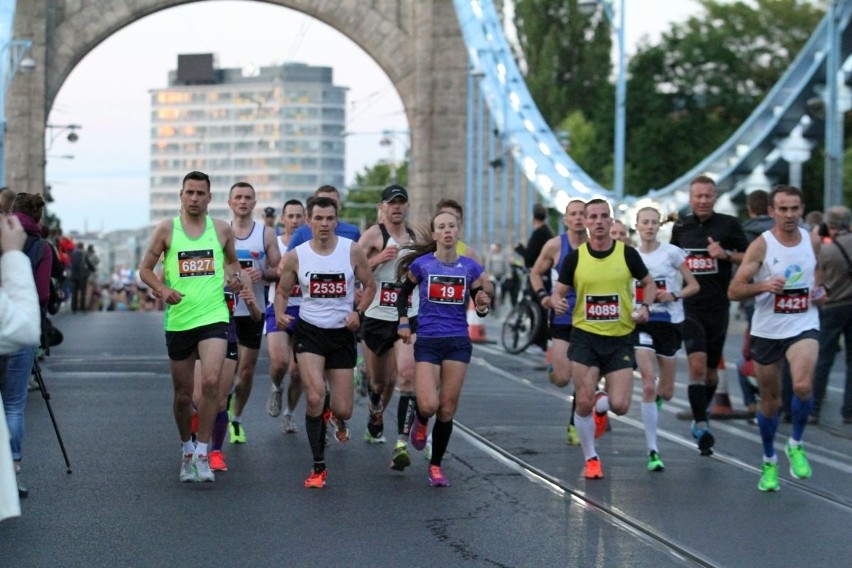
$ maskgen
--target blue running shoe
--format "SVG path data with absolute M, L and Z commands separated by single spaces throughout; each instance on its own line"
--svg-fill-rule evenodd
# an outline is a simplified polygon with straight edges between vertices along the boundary
M 692 436 L 697 442 L 698 448 L 702 456 L 709 456 L 713 454 L 712 448 L 715 442 L 714 438 L 708 427 L 703 429 L 697 428 L 695 421 L 692 422 L 691 431 Z

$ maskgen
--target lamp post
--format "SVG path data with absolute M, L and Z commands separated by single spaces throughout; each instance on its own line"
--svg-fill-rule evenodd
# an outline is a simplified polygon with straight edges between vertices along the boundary
M 626 90 L 624 25 L 625 21 L 625 0 L 620 0 L 616 15 L 614 4 L 615 0 L 586 0 L 580 3 L 580 7 L 600 5 L 617 38 L 617 63 L 618 67 L 616 83 L 615 111 L 614 152 L 614 189 L 618 202 L 624 198 L 624 178 L 626 131 Z
M 66 131 L 70 131 L 67 137 L 68 142 L 73 143 L 78 142 L 79 136 L 75 131 L 82 128 L 82 126 L 77 124 L 59 125 L 48 124 L 44 127 L 51 133 L 51 137 L 47 147 L 47 152 L 52 148 L 53 144 L 60 134 Z
M 30 72 L 36 67 L 36 62 L 31 58 L 25 57 L 32 45 L 31 40 L 10 40 L 0 48 L 0 186 L 5 185 L 5 140 L 6 122 L 5 111 L 6 93 L 16 73 L 19 69 L 26 72 Z

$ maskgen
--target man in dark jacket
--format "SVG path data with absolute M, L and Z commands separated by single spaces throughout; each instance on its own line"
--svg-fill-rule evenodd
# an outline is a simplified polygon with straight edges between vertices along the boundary
M 90 273 L 89 264 L 88 266 L 85 248 L 83 242 L 78 242 L 75 249 L 71 254 L 71 271 L 70 275 L 72 292 L 72 302 L 71 304 L 73 313 L 82 312 L 86 310 L 86 296 L 87 284 Z

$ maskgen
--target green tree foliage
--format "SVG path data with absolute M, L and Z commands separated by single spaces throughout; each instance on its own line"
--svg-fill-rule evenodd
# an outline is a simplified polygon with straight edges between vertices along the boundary
M 649 189 L 664 186 L 718 147 L 738 128 L 777 81 L 812 33 L 823 14 L 822 7 L 802 0 L 755 0 L 751 2 L 724 2 L 717 0 L 698 0 L 704 12 L 674 26 L 654 45 L 644 44 L 631 59 L 627 102 L 628 132 L 628 188 L 633 193 L 643 193 Z
M 356 174 L 355 183 L 348 191 L 345 200 L 345 205 L 341 214 L 341 220 L 365 227 L 375 223 L 377 218 L 377 206 L 381 199 L 382 190 L 393 183 L 398 183 L 406 187 L 408 182 L 408 161 L 396 166 L 396 170 L 392 171 L 391 166 L 385 162 L 380 162 L 371 167 L 365 167 L 361 173 Z
M 552 126 L 559 124 L 572 112 L 581 111 L 585 116 L 594 118 L 601 109 L 602 91 L 612 93 L 608 80 L 612 68 L 609 55 L 613 44 L 609 26 L 602 14 L 585 15 L 580 11 L 578 0 L 517 0 L 515 6 L 515 23 L 527 68 L 526 83 L 545 120 Z

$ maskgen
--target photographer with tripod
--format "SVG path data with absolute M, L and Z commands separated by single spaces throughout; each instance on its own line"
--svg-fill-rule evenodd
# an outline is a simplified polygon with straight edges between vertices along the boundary
M 0 250 L 4 254 L 0 258 L 0 388 L 8 421 L 0 424 L 0 519 L 20 515 L 18 498 L 26 495 L 26 488 L 19 483 L 13 473 L 19 471 L 20 453 L 20 437 L 23 429 L 22 418 L 19 431 L 14 417 L 8 418 L 9 401 L 6 392 L 12 394 L 12 404 L 18 398 L 26 399 L 28 375 L 24 378 L 23 387 L 18 390 L 23 393 L 16 396 L 6 372 L 7 354 L 16 354 L 28 350 L 32 357 L 34 345 L 38 345 L 40 333 L 40 309 L 34 280 L 29 261 L 25 255 L 19 253 L 27 241 L 27 236 L 18 217 L 0 215 Z M 11 445 L 6 445 L 6 439 L 10 439 Z M 14 459 L 15 465 L 14 470 L 11 463 Z
M 19 495 L 26 498 L 28 491 L 20 478 L 23 439 L 25 430 L 24 415 L 29 381 L 34 369 L 36 345 L 27 345 L 8 355 L 5 372 L 0 380 L 0 387 L 9 430 L 12 455 L 15 465 Z M 35 321 L 40 324 L 47 309 L 50 297 L 50 281 L 54 257 L 53 252 L 49 245 L 42 237 L 41 223 L 45 204 L 43 197 L 39 194 L 17 193 L 11 209 L 13 215 L 17 217 L 26 234 L 23 252 L 29 257 L 32 273 L 34 277 L 41 312 Z

